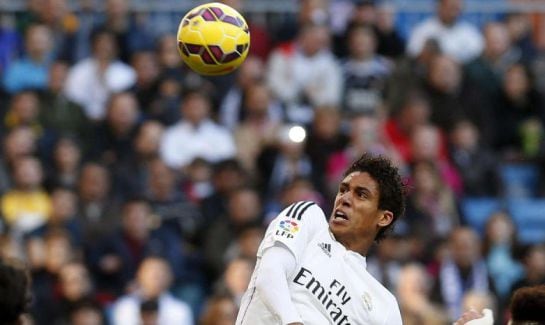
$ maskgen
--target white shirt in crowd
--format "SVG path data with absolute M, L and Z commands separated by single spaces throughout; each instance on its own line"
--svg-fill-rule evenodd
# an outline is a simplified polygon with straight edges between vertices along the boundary
M 234 157 L 236 153 L 236 148 L 231 133 L 225 128 L 209 120 L 204 120 L 197 127 L 184 120 L 168 128 L 161 139 L 160 150 L 160 155 L 162 159 L 169 167 L 178 169 L 187 165 L 192 162 L 195 158 L 201 158 L 213 163 L 226 159 Z
M 99 72 L 98 62 L 93 58 L 89 58 L 81 61 L 76 64 L 69 70 L 65 85 L 64 92 L 69 99 L 82 106 L 87 117 L 93 120 L 98 120 L 103 119 L 106 113 L 106 104 L 109 97 L 112 93 L 123 91 L 129 89 L 136 81 L 136 73 L 131 67 L 119 61 L 114 61 L 108 66 L 104 72 Z
M 402 324 L 400 311 L 395 297 L 366 271 L 366 257 L 352 251 L 348 250 L 334 238 L 330 231 L 323 212 L 314 202 L 298 202 L 285 209 L 270 224 L 258 251 L 258 260 L 248 289 L 242 300 L 241 306 L 237 319 L 236 325 L 279 325 L 298 321 L 308 325 L 323 325 L 327 324 L 344 325 L 369 324 L 397 325 Z M 282 316 L 272 310 L 269 303 L 256 288 L 256 279 L 260 277 L 262 257 L 267 250 L 276 248 L 279 244 L 295 256 L 295 268 L 287 278 L 289 295 L 277 298 L 287 304 L 292 304 L 298 315 L 292 316 Z M 269 284 L 271 288 L 279 287 L 279 283 L 273 281 Z M 292 306 L 286 305 L 287 310 Z
M 190 307 L 182 301 L 175 298 L 170 294 L 167 293 L 160 296 L 158 300 L 159 311 L 158 312 L 158 324 L 165 325 L 193 325 L 193 316 Z M 135 295 L 122 296 L 113 306 L 112 313 L 112 325 L 137 325 L 141 324 L 141 318 L 140 307 L 141 299 Z
M 460 21 L 451 26 L 446 26 L 439 21 L 436 17 L 431 17 L 415 27 L 410 36 L 407 46 L 408 53 L 413 57 L 419 55 L 424 45 L 428 39 L 433 38 L 437 40 L 441 49 L 445 54 L 462 63 L 468 62 L 480 55 L 484 47 L 484 43 L 482 35 L 476 27 L 468 22 Z
M 275 97 L 287 106 L 287 115 L 290 120 L 300 122 L 309 122 L 312 118 L 312 111 L 307 111 L 307 107 L 315 107 L 325 105 L 339 105 L 342 91 L 342 72 L 339 64 L 332 53 L 328 50 L 322 50 L 312 56 L 306 56 L 293 44 L 278 47 L 271 55 L 268 63 L 267 82 Z M 303 102 L 304 97 L 307 97 L 308 103 Z

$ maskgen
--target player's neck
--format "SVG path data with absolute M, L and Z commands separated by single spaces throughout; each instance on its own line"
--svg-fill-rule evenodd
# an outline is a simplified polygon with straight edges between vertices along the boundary
M 365 257 L 366 257 L 369 250 L 369 249 L 373 243 L 372 239 L 370 240 L 358 238 L 359 239 L 343 238 L 342 236 L 336 237 L 336 236 L 332 234 L 335 239 L 340 243 L 348 250 L 350 250 L 359 254 Z
M 362 245 L 361 242 L 359 245 L 353 244 L 355 245 L 343 244 L 347 249 L 355 252 L 365 257 L 367 256 L 370 246 L 371 245 L 364 244 L 366 245 Z

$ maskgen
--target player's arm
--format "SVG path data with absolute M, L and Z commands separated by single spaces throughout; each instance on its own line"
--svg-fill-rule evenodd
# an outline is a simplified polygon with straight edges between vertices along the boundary
M 271 222 L 258 251 L 260 259 L 259 271 L 256 275 L 256 289 L 269 309 L 281 319 L 283 325 L 290 324 L 302 324 L 301 319 L 291 299 L 291 295 L 289 291 L 288 280 L 295 272 L 308 244 L 316 233 L 328 227 L 323 211 L 313 202 L 307 201 L 301 201 L 293 204 L 285 209 Z
M 292 302 L 288 286 L 288 277 L 296 270 L 296 260 L 294 255 L 282 243 L 278 243 L 264 251 L 260 263 L 260 269 L 256 279 L 256 289 L 269 309 L 281 319 L 283 325 L 288 324 L 294 325 L 297 324 L 303 324 L 301 318 Z

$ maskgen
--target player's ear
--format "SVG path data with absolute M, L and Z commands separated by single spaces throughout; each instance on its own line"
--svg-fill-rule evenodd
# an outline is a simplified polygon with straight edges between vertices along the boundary
M 389 225 L 393 222 L 394 216 L 392 212 L 388 210 L 382 210 L 380 216 L 378 223 L 379 226 L 384 227 L 388 226 Z

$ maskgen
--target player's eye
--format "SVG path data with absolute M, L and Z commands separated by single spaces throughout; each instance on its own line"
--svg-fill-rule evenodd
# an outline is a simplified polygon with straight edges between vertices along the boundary
M 367 198 L 367 194 L 366 192 L 362 190 L 358 190 L 356 193 L 358 197 L 363 199 Z

